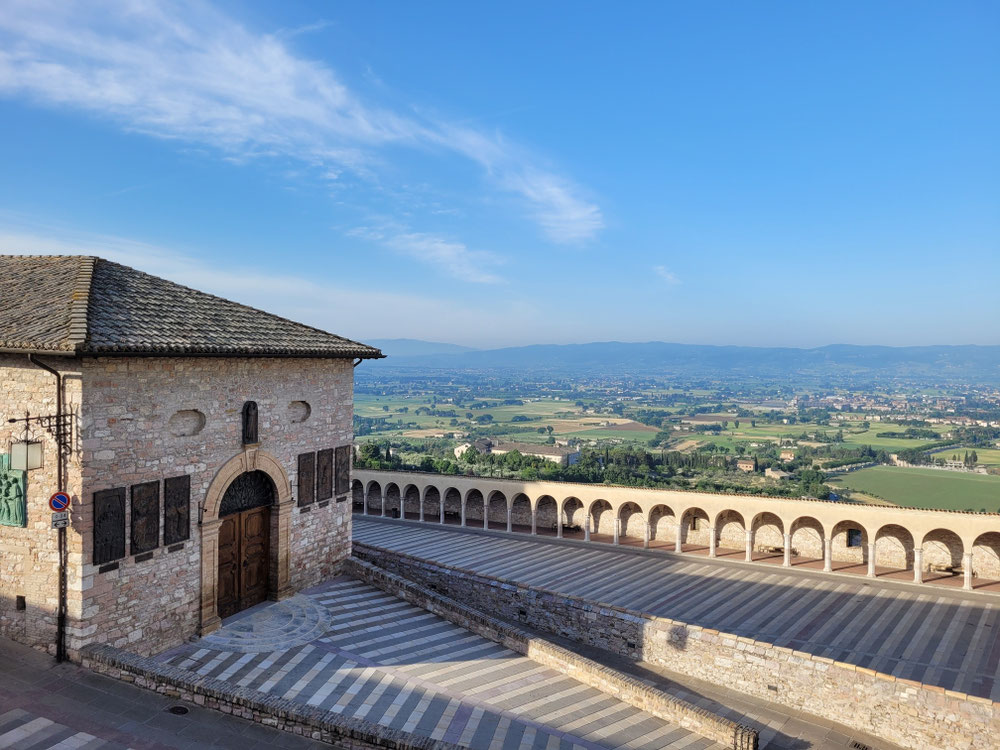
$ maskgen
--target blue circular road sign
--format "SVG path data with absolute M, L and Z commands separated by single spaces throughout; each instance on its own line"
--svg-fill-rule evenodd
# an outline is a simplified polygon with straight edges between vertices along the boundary
M 50 497 L 49 504 L 53 512 L 60 512 L 66 510 L 69 506 L 71 501 L 69 495 L 64 492 L 57 492 Z

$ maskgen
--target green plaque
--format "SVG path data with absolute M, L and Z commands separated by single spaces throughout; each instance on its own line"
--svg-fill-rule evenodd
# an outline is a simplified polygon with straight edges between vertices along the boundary
M 20 527 L 26 527 L 26 472 L 20 471 L 14 471 L 10 469 L 10 456 L 6 454 L 0 454 L 0 525 Z

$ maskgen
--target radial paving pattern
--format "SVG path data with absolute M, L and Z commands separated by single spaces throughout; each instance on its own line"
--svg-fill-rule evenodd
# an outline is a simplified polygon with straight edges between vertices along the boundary
M 211 648 L 248 653 L 256 653 L 306 644 L 324 634 L 330 626 L 330 615 L 327 609 L 306 596 L 300 594 L 258 610 L 250 610 L 228 619 L 227 627 L 202 638 L 202 644 Z
M 299 596 L 327 611 L 324 632 L 310 642 L 273 646 L 274 622 L 286 622 L 277 629 L 289 628 L 285 614 L 270 614 L 279 604 L 264 605 L 232 620 L 213 636 L 161 655 L 162 661 L 245 688 L 267 692 L 311 706 L 482 750 L 511 750 L 518 748 L 561 750 L 616 748 L 651 750 L 655 748 L 718 749 L 719 745 L 649 715 L 361 582 L 340 578 Z M 257 633 L 267 649 L 255 647 L 253 633 Z
M 496 535 L 423 524 L 367 519 L 354 515 L 354 538 L 361 542 L 493 576 L 753 638 L 946 688 L 1000 701 L 1000 619 L 994 599 L 985 595 L 937 592 L 825 575 L 795 575 L 776 568 L 624 551 L 608 546 L 597 547 Z

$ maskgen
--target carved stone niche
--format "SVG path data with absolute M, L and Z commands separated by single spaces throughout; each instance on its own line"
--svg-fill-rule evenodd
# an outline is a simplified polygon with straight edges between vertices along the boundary
M 259 443 L 258 424 L 258 407 L 256 402 L 252 401 L 246 401 L 243 406 L 242 413 L 242 445 L 255 445 Z
M 288 418 L 291 423 L 301 423 L 306 421 L 311 415 L 311 407 L 308 402 L 301 400 L 289 402 L 287 409 Z
M 178 437 L 195 435 L 201 432 L 206 423 L 206 417 L 201 411 L 193 410 L 181 410 L 174 413 L 170 418 L 167 426 L 170 433 L 174 436 Z

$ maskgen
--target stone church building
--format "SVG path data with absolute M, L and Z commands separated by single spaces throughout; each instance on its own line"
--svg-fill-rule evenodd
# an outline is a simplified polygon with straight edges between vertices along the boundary
M 333 575 L 350 549 L 350 481 L 354 366 L 366 359 L 383 357 L 380 350 L 98 258 L 79 256 L 0 256 L 0 551 L 0 635 L 71 658 L 84 645 L 98 641 L 148 655 L 219 627 L 220 619 L 267 599 L 280 599 Z M 57 530 L 48 499 L 60 489 L 71 497 L 67 529 Z

